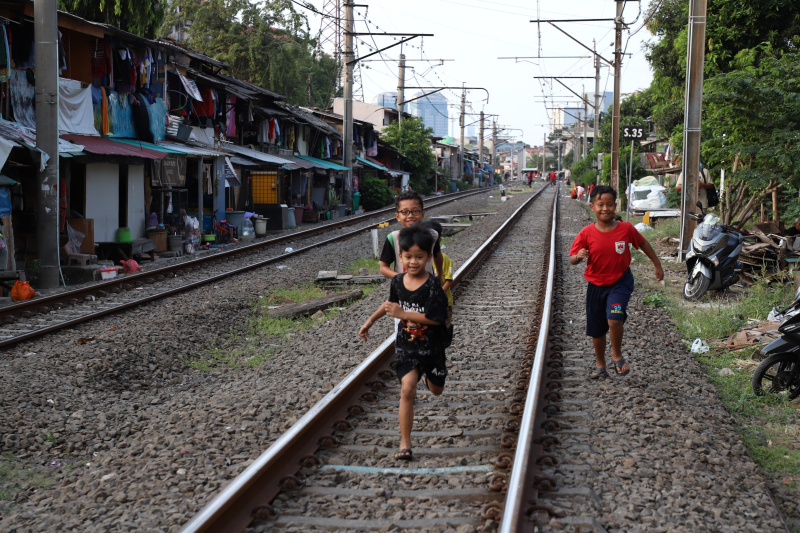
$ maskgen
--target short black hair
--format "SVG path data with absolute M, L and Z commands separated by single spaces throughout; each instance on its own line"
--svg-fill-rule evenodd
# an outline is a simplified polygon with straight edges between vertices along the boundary
M 404 200 L 414 200 L 418 202 L 420 206 L 420 209 L 424 210 L 424 205 L 423 200 L 421 196 L 418 192 L 414 191 L 405 191 L 400 193 L 395 196 L 395 205 L 396 209 L 399 209 L 400 202 Z
M 399 239 L 400 251 L 408 251 L 412 246 L 416 245 L 427 253 L 430 254 L 435 242 L 434 238 L 428 228 L 423 227 L 419 224 L 414 225 L 400 230 Z
M 419 226 L 425 229 L 433 229 L 438 235 L 441 239 L 443 229 L 441 223 L 433 220 L 426 220 L 419 223 Z
M 617 199 L 617 194 L 616 190 L 609 186 L 605 185 L 599 185 L 592 190 L 590 197 L 590 203 L 594 202 L 595 199 L 600 197 L 604 194 L 611 194 L 614 201 L 618 200 Z

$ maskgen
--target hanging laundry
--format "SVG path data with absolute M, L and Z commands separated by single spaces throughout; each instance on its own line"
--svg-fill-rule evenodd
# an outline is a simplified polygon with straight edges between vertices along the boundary
M 135 92 L 135 76 L 132 78 L 130 74 L 133 69 L 135 72 L 135 66 L 132 54 L 128 48 L 120 47 L 112 54 L 113 58 L 114 84 L 116 90 L 121 93 Z
M 91 55 L 91 78 L 101 78 L 109 75 L 112 69 L 111 62 L 110 50 L 105 40 L 98 38 L 94 40 Z
M 9 90 L 11 97 L 11 104 L 15 120 L 24 126 L 35 129 L 36 125 L 35 110 L 34 111 L 35 91 L 34 86 L 29 83 L 26 70 L 12 68 L 9 83 Z
M 165 139 L 166 121 L 167 111 L 165 102 L 160 97 L 156 97 L 153 104 L 148 105 L 147 109 L 148 109 L 150 129 L 154 140 L 159 141 Z
M 133 124 L 132 111 L 128 98 L 128 94 L 122 95 L 115 91 L 108 92 L 109 112 L 111 123 L 110 127 L 113 132 L 115 137 L 126 138 L 136 138 L 136 131 Z
M 150 129 L 150 118 L 148 110 L 148 103 L 143 97 L 135 95 L 131 95 L 132 99 L 131 99 L 133 122 L 136 133 L 136 138 L 143 141 L 153 143 L 154 141 L 153 135 Z
M 1 26 L 2 30 L 0 34 L 0 82 L 7 82 L 10 77 L 10 56 L 8 42 L 8 34 L 5 26 Z
M 58 31 L 58 41 L 57 46 L 58 54 L 59 70 L 60 72 L 67 69 L 66 57 L 66 53 L 62 41 L 62 35 L 61 31 Z
M 295 143 L 295 125 L 290 124 L 287 130 L 287 148 L 294 151 Z
M 331 143 L 330 139 L 326 135 L 325 140 L 325 158 L 330 158 L 331 156 Z
M 91 88 L 94 122 L 95 128 L 103 135 L 109 135 L 109 130 L 108 109 L 107 98 L 105 88 L 92 86 Z
M 201 95 L 202 101 L 195 104 L 194 109 L 195 114 L 200 117 L 209 117 L 214 115 L 214 100 L 212 90 L 207 88 L 199 89 L 199 94 Z
M 237 99 L 235 95 L 229 94 L 226 97 L 226 136 L 236 136 L 236 124 L 235 120 L 236 114 L 235 108 Z
M 94 113 L 92 103 L 91 89 L 89 87 L 83 88 L 81 82 L 63 78 L 59 78 L 58 119 L 58 127 L 60 131 L 88 135 L 97 135 L 98 132 L 94 125 Z

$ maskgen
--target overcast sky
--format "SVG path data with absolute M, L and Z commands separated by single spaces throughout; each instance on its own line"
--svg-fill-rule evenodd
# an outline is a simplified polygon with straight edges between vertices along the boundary
M 544 133 L 548 133 L 552 103 L 577 105 L 577 98 L 555 82 L 534 79 L 534 76 L 594 76 L 593 59 L 497 59 L 502 57 L 561 56 L 587 56 L 589 52 L 547 24 L 542 24 L 540 33 L 533 19 L 559 19 L 614 18 L 615 0 L 440 0 L 362 1 L 358 4 L 369 4 L 369 8 L 355 7 L 356 32 L 429 33 L 435 37 L 417 38 L 402 46 L 407 59 L 425 59 L 431 62 L 407 62 L 406 86 L 452 86 L 485 87 L 489 92 L 488 104 L 485 91 L 469 91 L 467 95 L 467 113 L 497 114 L 497 124 L 518 129 L 507 132 L 532 145 L 541 145 Z M 623 48 L 631 55 L 624 58 L 621 80 L 623 94 L 648 87 L 652 78 L 642 45 L 653 37 L 642 25 L 651 0 L 642 0 L 639 15 L 640 2 L 628 1 L 622 18 L 630 25 L 630 31 L 623 31 Z M 397 60 L 400 50 L 399 46 L 368 59 L 382 59 L 386 62 L 365 62 L 360 65 L 364 99 L 369 103 L 378 92 L 396 91 L 398 71 Z M 590 48 L 596 40 L 598 53 L 613 61 L 614 23 L 608 22 L 562 23 L 558 25 Z M 393 37 L 375 37 L 359 36 L 357 44 L 359 57 L 393 43 Z M 594 93 L 594 79 L 563 79 L 576 92 Z M 613 91 L 613 69 L 601 68 L 601 91 Z M 454 107 L 460 104 L 460 90 L 447 90 L 442 93 Z M 299 7 L 308 15 L 312 34 L 320 30 L 320 17 Z M 325 0 L 309 0 L 321 11 Z M 437 59 L 455 60 L 440 64 Z M 477 119 L 467 116 L 467 123 Z

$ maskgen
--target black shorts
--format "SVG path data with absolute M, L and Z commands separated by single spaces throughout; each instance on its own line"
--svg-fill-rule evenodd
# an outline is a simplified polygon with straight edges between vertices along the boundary
M 432 356 L 419 359 L 412 357 L 405 357 L 404 354 L 397 354 L 396 371 L 397 377 L 401 381 L 404 376 L 415 369 L 419 371 L 418 380 L 424 374 L 426 375 L 428 382 L 442 388 L 445 384 L 447 373 L 446 358 L 443 350 L 441 355 Z
M 605 336 L 609 329 L 608 320 L 619 320 L 623 322 L 626 320 L 628 303 L 634 289 L 634 277 L 628 268 L 621 278 L 613 284 L 608 286 L 598 286 L 588 282 L 586 298 L 586 335 L 595 338 Z

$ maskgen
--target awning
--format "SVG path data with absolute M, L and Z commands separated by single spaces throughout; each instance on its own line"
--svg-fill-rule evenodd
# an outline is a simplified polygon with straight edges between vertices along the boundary
M 141 147 L 156 151 L 167 153 L 186 155 L 189 153 L 187 152 L 178 150 L 165 146 L 158 145 L 133 139 L 125 139 L 109 138 L 109 140 L 127 145 Z
M 0 186 L 8 186 L 17 184 L 18 182 L 6 176 L 2 175 L 0 175 Z
M 299 155 L 297 157 L 314 163 L 316 168 L 332 169 L 335 170 L 346 171 L 350 169 L 341 165 L 313 157 L 309 156 Z
M 410 172 L 404 171 L 393 170 L 391 169 L 387 169 L 387 170 L 391 176 L 395 177 L 408 176 L 410 175 Z
M 223 165 L 223 172 L 225 180 L 225 187 L 238 186 L 242 186 L 236 174 L 232 164 L 231 157 L 225 156 L 225 165 Z
M 81 145 L 84 147 L 83 151 L 93 154 L 102 155 L 108 155 L 143 158 L 143 159 L 160 160 L 166 156 L 166 152 L 149 149 L 142 146 L 134 146 L 116 142 L 104 137 L 75 134 L 62 135 L 61 138 L 75 144 Z
M 369 166 L 382 171 L 389 172 L 389 169 L 384 166 L 380 165 L 361 157 L 357 157 L 356 159 L 361 162 Z
M 294 156 L 281 155 L 280 157 L 287 159 L 292 163 L 283 166 L 289 170 L 302 169 L 309 169 L 314 168 L 314 164 L 311 162 L 301 158 Z
M 161 147 L 189 155 L 207 157 L 219 157 L 227 155 L 226 153 L 206 147 L 198 147 L 198 146 L 168 141 L 159 141 L 157 146 Z
M 285 165 L 292 162 L 287 159 L 233 144 L 225 144 L 222 148 L 254 160 L 260 161 L 260 162 L 278 165 Z
M 242 166 L 259 166 L 260 163 L 247 159 L 243 157 L 235 156 L 226 157 L 234 164 Z

